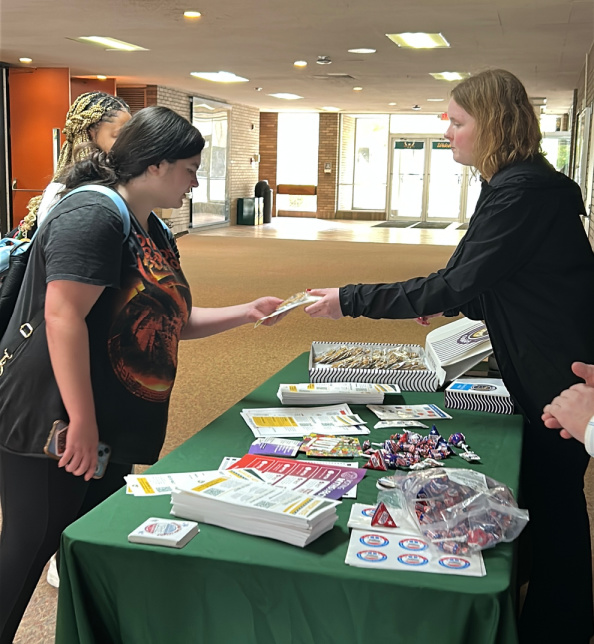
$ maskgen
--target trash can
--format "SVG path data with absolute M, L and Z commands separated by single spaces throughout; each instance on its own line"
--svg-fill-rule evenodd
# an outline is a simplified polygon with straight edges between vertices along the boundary
M 267 180 L 260 180 L 255 187 L 255 197 L 263 197 L 263 214 L 262 223 L 271 223 L 272 213 L 272 189 L 270 188 Z
M 258 219 L 256 209 L 256 200 L 253 196 L 249 198 L 238 198 L 237 203 L 237 225 L 258 225 Z

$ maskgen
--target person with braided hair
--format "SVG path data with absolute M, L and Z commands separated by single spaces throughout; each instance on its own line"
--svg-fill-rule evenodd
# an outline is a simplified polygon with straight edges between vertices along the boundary
M 37 226 L 43 221 L 49 210 L 58 200 L 59 193 L 65 188 L 61 180 L 73 163 L 86 157 L 89 152 L 89 143 L 92 142 L 105 152 L 109 152 L 122 127 L 131 117 L 129 106 L 120 98 L 103 92 L 93 91 L 78 96 L 69 109 L 62 132 L 66 139 L 61 148 L 56 170 L 51 183 L 45 189 L 43 195 L 32 197 L 27 206 L 28 213 L 20 223 L 15 236 L 19 239 L 30 237 Z

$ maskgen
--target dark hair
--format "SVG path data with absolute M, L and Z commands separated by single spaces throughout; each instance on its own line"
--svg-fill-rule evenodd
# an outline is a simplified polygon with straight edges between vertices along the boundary
M 500 170 L 511 163 L 528 159 L 539 153 L 540 149 L 541 134 L 538 119 L 523 84 L 516 76 L 506 70 L 494 69 L 484 71 L 466 79 L 454 88 L 451 94 L 454 101 L 476 120 L 476 132 L 474 146 L 474 165 L 485 179 L 489 179 Z
M 109 153 L 105 153 L 97 148 L 84 160 L 74 165 L 65 178 L 65 186 L 69 190 L 91 182 L 109 186 L 124 184 L 144 173 L 148 167 L 166 161 L 172 163 L 178 160 L 191 158 L 202 152 L 205 142 L 200 132 L 189 121 L 167 107 L 148 107 L 137 112 L 122 128 Z

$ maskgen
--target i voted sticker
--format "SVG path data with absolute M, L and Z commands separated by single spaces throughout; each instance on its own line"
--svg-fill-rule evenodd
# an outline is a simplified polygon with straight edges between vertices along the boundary
M 398 557 L 398 561 L 403 564 L 408 566 L 412 566 L 416 567 L 426 565 L 429 560 L 425 557 L 418 554 L 406 553 Z
M 399 541 L 399 546 L 405 550 L 416 551 L 426 550 L 428 548 L 428 544 L 420 539 L 414 538 L 406 538 Z
M 361 551 L 357 553 L 357 557 L 365 561 L 375 563 L 379 563 L 385 561 L 388 556 L 381 552 L 372 550 L 364 550 L 366 551 Z
M 454 569 L 464 569 L 469 567 L 471 563 L 467 560 L 459 557 L 452 556 L 447 557 L 443 557 L 439 559 L 439 564 L 445 568 Z
M 380 547 L 385 546 L 389 544 L 389 540 L 382 535 L 376 534 L 367 534 L 360 537 L 360 542 L 365 545 L 375 547 Z

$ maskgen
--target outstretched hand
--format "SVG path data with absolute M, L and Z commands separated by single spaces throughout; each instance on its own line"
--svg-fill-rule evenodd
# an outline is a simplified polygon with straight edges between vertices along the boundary
M 586 382 L 575 385 L 564 391 L 543 409 L 542 419 L 545 426 L 551 429 L 560 429 L 560 435 L 565 439 L 573 437 L 583 442 L 587 423 L 594 414 L 594 365 L 590 365 L 580 362 L 572 363 L 572 373 L 581 378 Z
M 274 312 L 283 301 L 282 299 L 270 296 L 266 296 L 257 299 L 248 304 L 248 319 L 254 323 L 264 317 L 269 315 Z M 275 324 L 285 317 L 286 313 L 284 313 L 261 322 L 262 326 L 271 326 Z
M 339 319 L 344 316 L 341 309 L 338 288 L 331 288 L 329 289 L 308 289 L 308 295 L 321 296 L 323 298 L 305 308 L 305 312 L 313 318 L 320 317 L 334 319 Z

